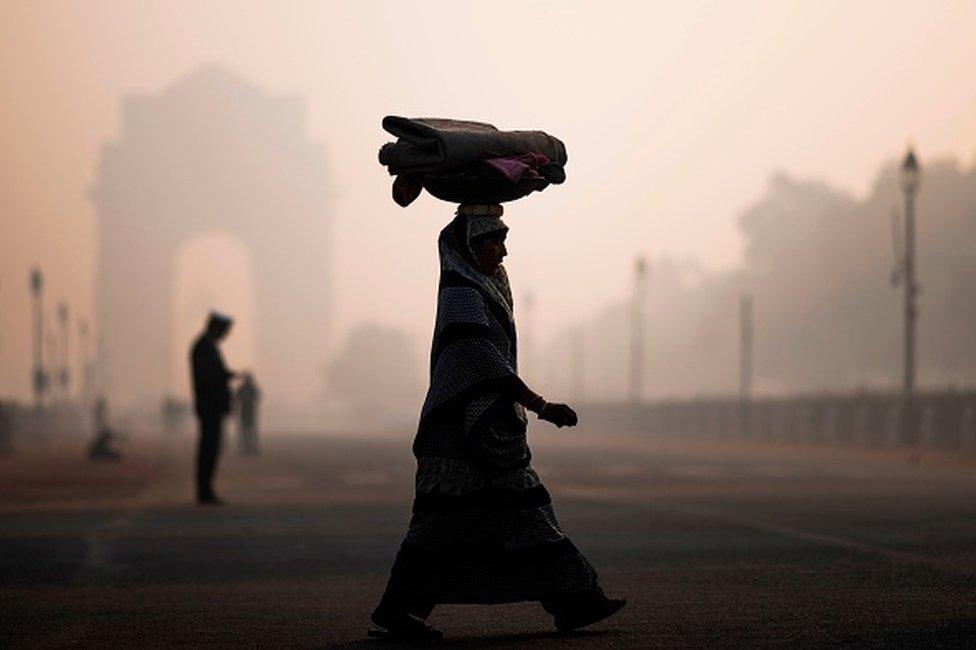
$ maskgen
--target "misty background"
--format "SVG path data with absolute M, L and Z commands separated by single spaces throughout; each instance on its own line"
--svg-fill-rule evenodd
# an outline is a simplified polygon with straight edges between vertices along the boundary
M 976 3 L 618 3 L 432 3 L 423 22 L 408 3 L 295 3 L 283 8 L 222 3 L 55 5 L 13 2 L 0 6 L 0 67 L 6 88 L 0 123 L 0 397 L 30 398 L 29 268 L 43 268 L 48 309 L 63 299 L 101 341 L 99 381 L 112 397 L 141 406 L 187 392 L 186 349 L 211 306 L 238 317 L 225 354 L 231 367 L 254 369 L 273 413 L 303 411 L 318 417 L 364 417 L 380 407 L 415 412 L 422 398 L 437 281 L 436 235 L 454 209 L 426 195 L 405 211 L 392 203 L 389 178 L 376 160 L 382 115 L 447 116 L 548 131 L 567 142 L 567 184 L 505 207 L 524 373 L 535 388 L 553 399 L 610 400 L 625 397 L 634 259 L 649 259 L 645 398 L 734 393 L 737 385 L 739 298 L 748 292 L 755 308 L 755 388 L 760 394 L 896 386 L 900 380 L 901 293 L 892 288 L 892 219 L 902 208 L 895 168 L 911 140 L 922 162 L 922 184 L 918 195 L 919 383 L 923 386 L 972 386 L 976 377 L 976 348 L 973 246 L 976 242 L 976 87 L 968 64 L 976 58 Z
M 895 264 L 892 221 L 902 229 L 897 169 L 890 163 L 881 168 L 868 196 L 861 200 L 826 183 L 774 174 L 761 198 L 736 216 L 745 244 L 742 264 L 728 271 L 709 271 L 694 261 L 661 257 L 650 266 L 646 397 L 732 396 L 739 389 L 739 299 L 744 293 L 752 296 L 755 334 L 755 389 L 762 394 L 890 389 L 896 387 L 901 371 L 902 303 L 890 283 Z M 972 386 L 976 375 L 976 243 L 976 169 L 963 170 L 952 160 L 929 161 L 919 198 L 917 240 L 921 273 L 920 375 L 923 385 L 959 389 Z M 555 341 L 551 358 L 569 360 L 582 331 L 585 353 L 583 388 L 587 399 L 613 400 L 627 394 L 631 302 L 619 302 L 603 308 L 580 328 L 567 330 Z M 568 392 L 579 391 L 580 380 L 567 362 L 550 379 Z

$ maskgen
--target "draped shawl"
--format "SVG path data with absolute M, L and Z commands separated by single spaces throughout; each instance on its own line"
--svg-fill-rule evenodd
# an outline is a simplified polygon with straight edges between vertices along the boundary
M 440 276 L 436 321 L 430 358 L 430 386 L 423 405 L 414 450 L 415 456 L 457 458 L 485 468 L 501 470 L 528 466 L 530 458 L 526 440 L 526 410 L 513 399 L 524 385 L 517 376 L 517 344 L 512 302 L 505 269 L 502 265 L 493 277 L 479 271 L 467 245 L 465 216 L 459 215 L 441 231 L 439 238 Z

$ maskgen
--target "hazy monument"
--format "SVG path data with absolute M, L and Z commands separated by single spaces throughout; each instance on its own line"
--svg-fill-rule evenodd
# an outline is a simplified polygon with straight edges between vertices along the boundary
M 120 406 L 155 403 L 170 387 L 173 353 L 184 354 L 189 341 L 177 341 L 173 326 L 175 258 L 182 244 L 202 235 L 226 235 L 239 241 L 250 251 L 253 277 L 240 279 L 254 288 L 255 371 L 259 373 L 273 404 L 279 395 L 290 404 L 301 404 L 319 388 L 328 322 L 328 219 L 326 173 L 323 146 L 308 139 L 303 98 L 270 95 L 222 69 L 210 67 L 198 70 L 155 95 L 128 96 L 122 100 L 120 136 L 103 148 L 91 197 L 96 205 L 99 237 L 97 300 L 102 343 L 99 353 L 103 390 Z

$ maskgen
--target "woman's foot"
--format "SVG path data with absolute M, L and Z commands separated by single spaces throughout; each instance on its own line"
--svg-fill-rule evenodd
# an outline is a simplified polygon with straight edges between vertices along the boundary
M 371 617 L 372 622 L 385 630 L 371 630 L 367 632 L 369 636 L 394 640 L 430 640 L 439 639 L 443 636 L 441 632 L 427 625 L 423 620 L 403 611 L 392 611 L 381 606 L 374 611 Z
M 604 597 L 594 600 L 572 611 L 558 614 L 554 617 L 555 627 L 561 632 L 566 632 L 587 626 L 608 618 L 623 608 L 626 603 L 626 599 L 612 599 Z

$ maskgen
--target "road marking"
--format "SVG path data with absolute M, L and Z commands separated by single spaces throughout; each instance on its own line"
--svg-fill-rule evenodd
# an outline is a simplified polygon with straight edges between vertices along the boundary
M 723 521 L 730 524 L 779 535 L 791 538 L 854 551 L 867 555 L 879 556 L 894 564 L 906 566 L 921 566 L 941 572 L 970 576 L 976 576 L 976 569 L 969 566 L 958 564 L 908 551 L 900 551 L 869 543 L 837 536 L 806 531 L 790 527 L 732 514 L 709 508 L 694 506 L 674 506 L 669 508 L 678 511 Z
M 94 586 L 112 582 L 118 570 L 113 559 L 113 543 L 136 525 L 138 518 L 149 509 L 151 505 L 159 503 L 165 486 L 158 483 L 150 483 L 123 512 L 99 524 L 95 524 L 81 539 L 85 546 L 84 557 L 71 582 L 83 586 Z M 36 641 L 37 646 L 60 646 L 72 644 L 84 644 L 85 638 L 96 630 L 97 624 L 91 619 L 80 621 L 75 621 L 62 628 L 54 630 Z

